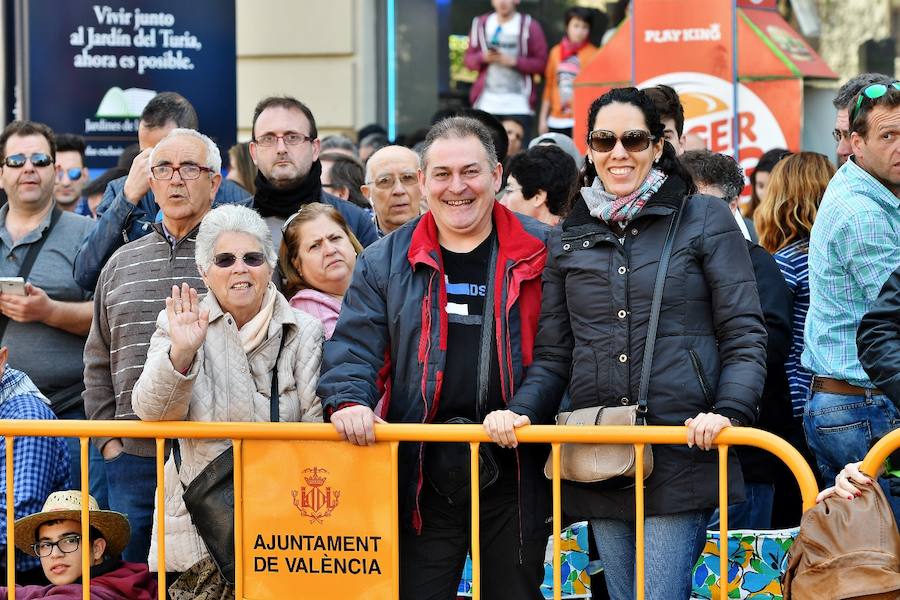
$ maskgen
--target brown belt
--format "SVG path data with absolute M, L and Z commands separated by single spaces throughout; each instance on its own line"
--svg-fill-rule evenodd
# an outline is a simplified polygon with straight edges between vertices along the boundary
M 883 393 L 875 388 L 866 388 L 853 385 L 845 381 L 826 377 L 814 376 L 812 380 L 811 389 L 814 392 L 820 392 L 847 395 L 865 396 L 867 393 L 873 395 L 879 395 Z

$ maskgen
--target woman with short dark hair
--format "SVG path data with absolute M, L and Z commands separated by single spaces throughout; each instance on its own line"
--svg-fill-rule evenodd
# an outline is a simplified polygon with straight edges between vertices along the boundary
M 508 167 L 509 174 L 502 202 L 509 209 L 536 219 L 554 227 L 566 212 L 578 177 L 578 172 L 571 157 L 558 146 L 547 144 L 536 146 L 511 158 Z

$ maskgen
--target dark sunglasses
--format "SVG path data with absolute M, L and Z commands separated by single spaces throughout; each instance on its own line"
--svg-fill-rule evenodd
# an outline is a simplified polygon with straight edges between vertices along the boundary
M 82 168 L 69 168 L 71 169 L 63 170 L 59 171 L 57 175 L 57 181 L 63 181 L 63 174 L 67 175 L 70 181 L 76 181 L 80 179 L 82 175 Z
M 232 253 L 221 253 L 214 256 L 213 263 L 220 268 L 228 268 L 234 265 L 239 257 L 245 265 L 249 267 L 260 267 L 265 261 L 265 255 L 261 252 L 249 252 L 240 257 Z
M 43 153 L 34 153 L 29 156 L 21 153 L 7 156 L 4 161 L 5 166 L 12 168 L 20 168 L 24 166 L 29 159 L 34 167 L 46 167 L 52 165 L 54 161 L 50 155 Z
M 651 135 L 649 131 L 643 130 L 629 130 L 624 132 L 621 137 L 617 137 L 614 132 L 607 130 L 594 130 L 588 134 L 587 141 L 591 149 L 597 152 L 609 152 L 613 150 L 618 142 L 621 141 L 623 148 L 629 152 L 638 152 L 646 150 L 650 145 L 651 141 L 656 141 L 655 137 Z
M 855 106 L 850 116 L 850 123 L 852 124 L 862 105 L 864 98 L 875 100 L 885 95 L 892 86 L 895 90 L 900 90 L 900 82 L 896 81 L 890 84 L 890 86 L 883 84 L 872 84 L 863 89 L 858 96 Z

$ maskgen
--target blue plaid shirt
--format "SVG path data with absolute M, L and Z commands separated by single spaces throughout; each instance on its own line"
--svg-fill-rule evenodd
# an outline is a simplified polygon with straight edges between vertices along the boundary
M 861 387 L 873 387 L 857 357 L 856 332 L 862 317 L 872 306 L 888 277 L 900 264 L 900 200 L 882 184 L 850 159 L 837 172 L 828 185 L 811 232 L 808 263 L 809 271 L 810 305 L 805 327 L 802 365 L 814 374 L 842 380 Z
M 70 489 L 69 455 L 64 438 L 48 437 L 24 437 L 15 437 L 13 455 L 15 514 L 16 519 L 41 511 L 45 499 L 54 491 Z M 26 374 L 8 367 L 0 380 L 0 419 L 30 419 L 47 420 L 57 418 Z M 6 476 L 5 459 L 6 455 L 5 438 L 0 437 L 0 540 L 7 541 L 6 504 Z M 25 571 L 40 566 L 40 560 L 16 550 L 16 571 Z M 4 549 L 2 556 L 4 565 L 6 553 Z

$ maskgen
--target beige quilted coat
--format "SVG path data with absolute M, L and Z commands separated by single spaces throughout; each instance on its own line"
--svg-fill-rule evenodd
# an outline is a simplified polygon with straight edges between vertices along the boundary
M 287 336 L 278 367 L 280 421 L 322 422 L 322 410 L 316 392 L 322 354 L 323 330 L 319 320 L 292 308 L 278 293 L 268 331 L 268 338 L 248 356 L 243 350 L 236 325 L 230 314 L 224 313 L 213 295 L 209 293 L 200 303 L 211 310 L 207 336 L 186 376 L 176 371 L 169 360 L 170 341 L 165 309 L 159 314 L 144 369 L 133 390 L 132 402 L 137 415 L 145 421 L 176 420 L 200 421 L 263 422 L 270 420 L 271 377 L 283 330 Z M 165 465 L 166 516 L 165 523 L 167 571 L 183 572 L 209 554 L 191 521 L 181 496 L 183 490 L 203 468 L 230 445 L 230 440 L 197 440 L 181 439 L 180 443 L 182 462 L 179 474 L 170 455 Z M 157 571 L 156 520 L 155 514 L 149 561 L 151 570 Z

